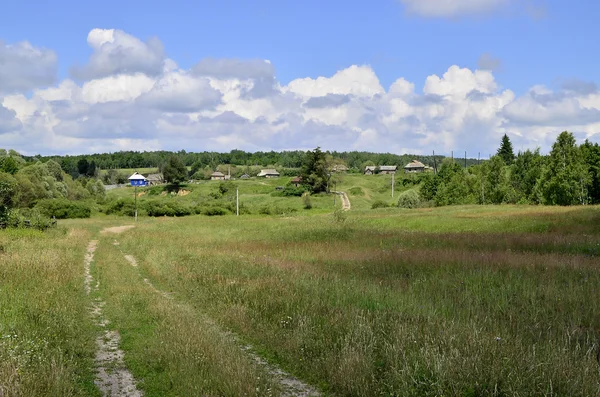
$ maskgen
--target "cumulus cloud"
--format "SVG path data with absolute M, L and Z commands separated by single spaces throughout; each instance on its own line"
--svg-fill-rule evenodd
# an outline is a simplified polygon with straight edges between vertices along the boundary
M 37 88 L 29 83 L 22 91 L 4 95 L 0 102 L 0 147 L 11 147 L 28 154 L 100 152 L 128 149 L 155 150 L 212 150 L 227 151 L 233 149 L 260 150 L 307 149 L 320 146 L 326 149 L 429 153 L 434 149 L 438 154 L 466 150 L 470 153 L 494 153 L 504 132 L 510 135 L 518 149 L 539 147 L 548 150 L 559 131 L 568 129 L 583 137 L 600 137 L 600 92 L 594 83 L 574 80 L 562 81 L 559 90 L 537 85 L 521 96 L 499 86 L 490 66 L 472 70 L 454 65 L 419 82 L 412 82 L 400 77 L 385 90 L 373 69 L 368 66 L 351 65 L 330 76 L 299 78 L 283 86 L 277 82 L 273 65 L 265 60 L 204 59 L 186 71 L 160 53 L 151 71 L 135 65 L 136 55 L 126 60 L 130 66 L 126 67 L 113 49 L 135 44 L 142 55 L 152 46 L 122 32 L 95 29 L 90 35 L 90 43 L 103 62 L 91 61 L 85 68 L 92 76 L 81 82 L 66 79 L 51 87 Z
M 27 91 L 38 87 L 50 85 L 54 83 L 57 75 L 57 59 L 56 55 L 53 51 L 41 48 L 34 47 L 30 43 L 25 41 L 11 45 L 7 44 L 0 40 L 0 93 L 6 93 L 23 91 Z
M 9 132 L 13 132 L 21 129 L 22 125 L 21 121 L 16 117 L 16 112 L 8 109 L 3 106 L 0 106 L 0 135 Z
M 424 17 L 457 17 L 467 15 L 472 15 L 488 13 L 496 9 L 509 3 L 509 0 L 399 0 L 406 7 L 406 11 L 411 14 L 415 14 Z
M 163 70 L 165 58 L 162 44 L 158 38 L 152 38 L 145 42 L 120 30 L 112 29 L 93 29 L 88 35 L 87 41 L 93 51 L 86 65 L 72 68 L 71 73 L 75 78 L 82 80 L 101 78 L 117 74 L 128 74 L 143 73 L 151 76 L 160 74 Z
M 155 83 L 151 90 L 140 96 L 138 102 L 161 111 L 170 112 L 181 112 L 185 113 L 201 111 L 201 110 L 213 108 L 221 101 L 222 93 L 212 87 L 209 80 L 205 78 L 193 77 L 186 73 L 178 72 L 174 72 L 163 76 Z

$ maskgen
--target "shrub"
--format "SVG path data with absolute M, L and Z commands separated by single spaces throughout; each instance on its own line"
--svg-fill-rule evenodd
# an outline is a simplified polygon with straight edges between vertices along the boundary
M 201 214 L 208 216 L 220 216 L 227 215 L 229 212 L 225 209 L 220 207 L 214 206 L 209 206 L 202 209 Z
M 419 207 L 421 204 L 421 200 L 420 196 L 418 192 L 414 190 L 407 190 L 409 191 L 402 192 L 399 196 L 398 207 L 410 209 Z
M 340 224 L 345 223 L 345 222 L 347 218 L 347 212 L 340 208 L 336 208 L 332 215 L 333 219 L 334 222 Z
M 308 209 L 306 210 L 312 209 L 312 203 L 311 199 L 310 194 L 309 192 L 305 192 L 302 196 L 303 206 L 304 204 L 304 209 Z
M 177 217 L 191 215 L 193 211 L 188 207 L 178 202 L 174 201 L 162 201 L 156 200 L 144 203 L 143 207 L 149 216 L 157 217 L 162 216 L 173 216 Z
M 372 203 L 372 209 L 385 208 L 389 207 L 389 206 L 385 201 L 381 200 L 377 200 Z
M 91 207 L 88 203 L 80 201 L 72 201 L 65 199 L 42 199 L 35 205 L 42 215 L 49 217 L 55 217 L 59 219 L 88 218 L 91 216 Z
M 121 198 L 117 200 L 109 203 L 108 203 L 104 211 L 107 215 L 114 214 L 118 215 L 131 216 L 135 216 L 135 204 L 133 199 L 127 198 Z
M 350 195 L 357 196 L 364 196 L 365 193 L 361 187 L 352 187 L 349 191 Z

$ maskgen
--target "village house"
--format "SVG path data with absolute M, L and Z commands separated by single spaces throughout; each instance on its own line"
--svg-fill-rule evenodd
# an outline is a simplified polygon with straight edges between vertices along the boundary
M 422 163 L 417 160 L 412 160 L 411 162 L 404 167 L 405 173 L 415 173 L 424 172 L 427 167 Z
M 332 172 L 343 173 L 341 172 L 346 172 L 350 169 L 348 167 L 342 164 L 336 164 L 338 165 L 334 165 L 331 169 Z
M 149 174 L 147 178 L 147 184 L 151 186 L 160 184 L 164 183 L 164 178 L 162 174 L 158 173 L 156 174 Z
M 258 175 L 256 176 L 260 177 L 273 178 L 278 177 L 281 175 L 274 169 L 262 169 Z
M 367 175 L 372 175 L 376 173 L 377 169 L 379 169 L 379 174 L 395 174 L 397 170 L 398 167 L 394 165 L 395 166 L 366 166 L 365 169 L 364 174 Z
M 216 171 L 211 174 L 211 180 L 225 180 L 225 174 L 222 173 L 218 171 Z
M 298 176 L 294 178 L 289 182 L 292 184 L 297 188 L 301 185 L 302 179 L 300 176 Z
M 240 176 L 240 179 L 249 179 L 250 177 L 248 174 L 244 174 Z

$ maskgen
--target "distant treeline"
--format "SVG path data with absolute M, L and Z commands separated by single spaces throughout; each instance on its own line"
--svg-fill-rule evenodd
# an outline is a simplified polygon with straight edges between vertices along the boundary
M 228 153 L 210 152 L 187 152 L 183 150 L 178 152 L 162 151 L 146 152 L 124 151 L 112 153 L 70 156 L 43 156 L 23 157 L 29 161 L 40 161 L 45 162 L 51 159 L 57 162 L 66 173 L 75 177 L 79 175 L 92 175 L 96 169 L 125 169 L 148 168 L 162 168 L 170 156 L 177 155 L 186 166 L 216 169 L 218 165 L 228 164 L 240 166 L 269 166 L 289 168 L 300 168 L 306 155 L 305 151 L 293 151 L 247 152 L 240 150 L 233 150 Z M 401 168 L 414 159 L 432 167 L 436 164 L 440 164 L 445 156 L 421 155 L 407 154 L 401 155 L 386 153 L 360 152 L 359 151 L 345 152 L 332 151 L 327 153 L 332 159 L 343 163 L 351 169 L 361 170 L 367 165 L 397 165 Z M 467 166 L 477 164 L 477 159 L 466 159 Z M 464 159 L 459 163 L 464 165 Z

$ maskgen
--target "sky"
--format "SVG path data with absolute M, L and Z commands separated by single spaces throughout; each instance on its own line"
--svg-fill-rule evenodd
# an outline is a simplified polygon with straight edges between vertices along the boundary
M 547 153 L 560 131 L 571 130 L 580 141 L 600 142 L 600 91 L 597 86 L 600 61 L 595 35 L 600 3 L 583 0 L 407 0 L 340 1 L 210 0 L 201 1 L 105 0 L 101 2 L 22 0 L 0 4 L 0 148 L 11 148 L 28 155 L 75 154 L 129 150 L 246 151 L 310 149 L 320 146 L 323 150 L 359 150 L 398 153 L 464 155 L 486 157 L 496 152 L 503 134 L 508 134 L 516 150 L 537 149 Z

